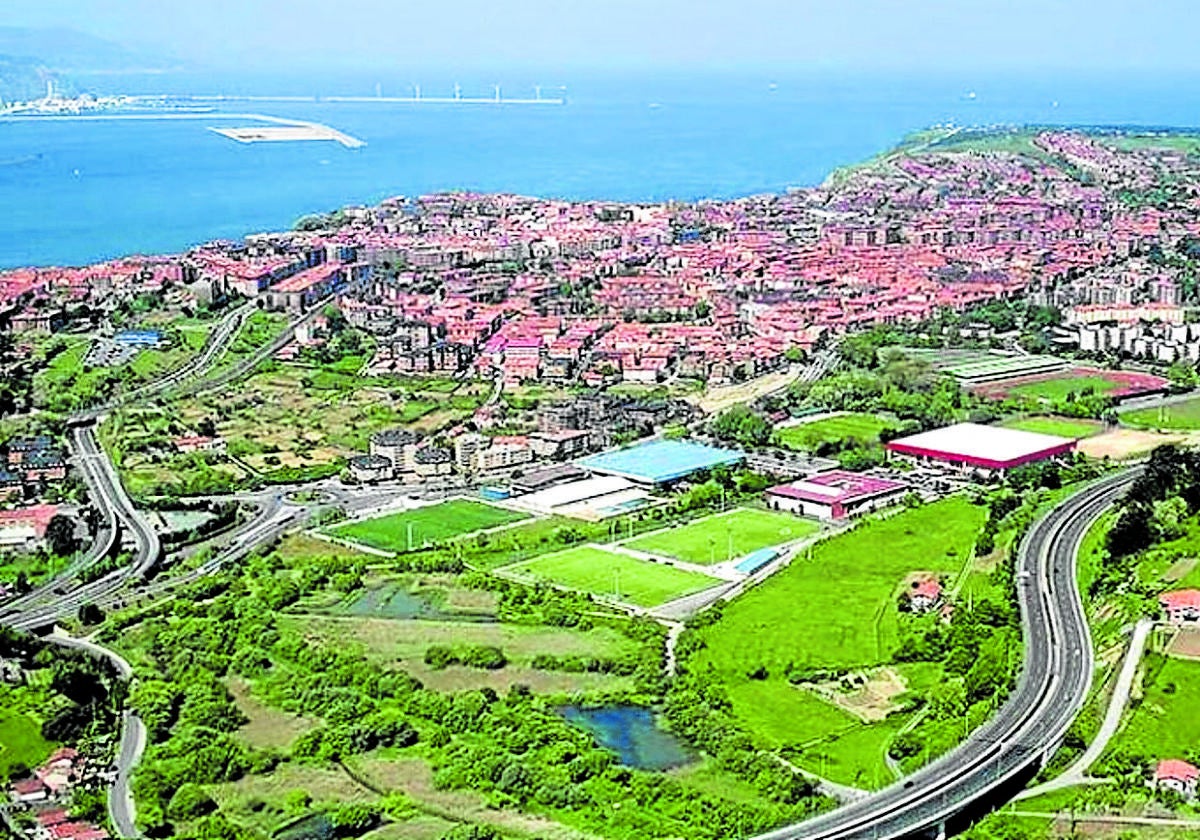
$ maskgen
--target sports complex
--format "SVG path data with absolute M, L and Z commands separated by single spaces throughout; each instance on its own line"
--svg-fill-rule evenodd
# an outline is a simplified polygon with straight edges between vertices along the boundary
M 1136 371 L 1112 370 L 1074 365 L 1067 360 L 1047 355 L 1014 355 L 970 350 L 930 351 L 906 348 L 905 353 L 929 362 L 934 369 L 955 378 L 959 384 L 984 397 L 1000 400 L 1021 397 L 1054 402 L 1086 391 L 1118 400 L 1167 392 L 1169 383 L 1161 377 Z
M 416 504 L 328 527 L 319 535 L 368 548 L 378 553 L 403 554 L 495 532 L 488 540 L 505 539 L 526 547 L 545 543 L 544 534 L 555 529 L 575 529 L 583 541 L 557 550 L 515 551 L 508 562 L 495 566 L 495 572 L 521 581 L 551 584 L 638 609 L 652 609 L 675 600 L 743 580 L 776 560 L 788 547 L 820 534 L 821 523 L 790 511 L 741 506 L 678 524 L 665 517 L 661 525 L 647 511 L 670 500 L 658 490 L 716 467 L 734 466 L 744 460 L 741 452 L 683 440 L 655 440 L 581 459 L 568 468 L 548 471 L 526 486 L 514 481 L 510 489 L 491 488 L 487 499 L 457 498 L 431 504 Z
M 686 478 L 698 472 L 715 468 L 736 466 L 744 460 L 744 454 L 735 450 L 719 448 L 686 440 L 655 440 L 577 460 L 576 464 L 585 471 L 595 474 L 621 477 L 644 486 L 661 486 Z

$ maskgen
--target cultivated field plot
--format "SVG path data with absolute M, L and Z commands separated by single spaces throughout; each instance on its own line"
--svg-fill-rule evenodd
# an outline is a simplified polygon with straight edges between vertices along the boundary
M 334 527 L 328 530 L 332 535 L 378 549 L 400 553 L 419 549 L 423 546 L 456 536 L 527 519 L 527 515 L 472 500 L 456 499 L 437 504 Z
M 1200 430 L 1200 397 L 1157 407 L 1145 408 L 1121 413 L 1120 420 L 1122 424 L 1137 428 L 1190 431 Z
M 1200 628 L 1186 627 L 1179 631 L 1170 644 L 1169 651 L 1171 655 L 1185 659 L 1200 660 Z
M 336 475 L 346 458 L 365 452 L 372 433 L 399 425 L 428 435 L 469 415 L 485 400 L 490 383 L 386 377 L 365 377 L 342 371 L 343 367 L 357 368 L 363 358 L 350 356 L 324 368 L 286 365 L 265 369 L 218 392 L 177 399 L 164 406 L 147 405 L 114 412 L 102 428 L 105 440 L 119 457 L 118 462 L 131 492 L 189 495 L 227 490 L 261 476 L 269 481 L 290 482 Z M 198 457 L 177 455 L 172 441 L 179 436 L 194 434 L 211 421 L 228 445 L 228 457 L 207 465 Z
M 353 645 L 360 648 L 365 658 L 384 667 L 399 667 L 435 691 L 459 691 L 488 687 L 502 692 L 517 684 L 527 685 L 534 693 L 545 694 L 627 690 L 633 687 L 631 678 L 601 673 L 574 673 L 531 668 L 533 659 L 540 654 L 617 660 L 636 651 L 636 644 L 614 629 L 601 627 L 586 632 L 567 628 L 490 623 L 289 615 L 283 620 L 307 636 L 316 636 L 340 646 Z M 509 662 L 502 668 L 494 670 L 456 666 L 435 669 L 423 662 L 426 649 L 433 645 L 455 648 L 463 646 L 492 646 L 500 648 Z
M 863 413 L 846 413 L 782 428 L 777 431 L 776 437 L 780 444 L 792 449 L 811 451 L 826 443 L 838 443 L 851 440 L 867 444 L 878 442 L 881 432 L 893 426 L 889 421 L 871 414 Z
M 1037 433 L 1076 439 L 1086 438 L 1098 434 L 1103 428 L 1103 424 L 1096 421 L 1080 419 L 1050 416 L 1030 416 L 1003 421 L 1000 425 L 1004 427 Z
M 708 565 L 737 559 L 759 549 L 789 542 L 814 534 L 820 529 L 815 522 L 786 514 L 752 509 L 739 509 L 734 511 L 704 518 L 681 527 L 668 529 L 648 534 L 624 543 L 629 548 L 653 554 L 671 557 L 689 563 Z
M 1168 387 L 1167 381 L 1159 377 L 1143 373 L 1085 368 L 1074 368 L 1067 371 L 1011 378 L 972 387 L 974 391 L 981 396 L 993 399 L 1006 399 L 1010 397 L 1022 397 L 1052 402 L 1062 401 L 1072 394 L 1077 396 L 1087 392 L 1118 398 L 1162 391 Z
M 709 576 L 639 559 L 593 546 L 579 546 L 565 551 L 543 556 L 528 562 L 506 567 L 505 572 L 515 577 L 536 582 L 546 582 L 643 607 L 653 607 L 712 587 L 720 581 Z

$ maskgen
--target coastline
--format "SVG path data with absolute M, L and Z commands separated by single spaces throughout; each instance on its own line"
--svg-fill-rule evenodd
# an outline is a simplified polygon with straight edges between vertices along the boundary
M 730 202 L 761 195 L 779 195 L 800 190 L 828 189 L 843 178 L 917 148 L 935 146 L 951 137 L 967 142 L 1001 136 L 1016 136 L 1042 130 L 1064 130 L 1104 136 L 1127 134 L 1186 137 L 1200 136 L 1200 128 L 1161 125 L 1145 126 L 1123 123 L 1083 125 L 1056 125 L 1039 123 L 962 126 L 936 126 L 909 132 L 883 150 L 857 161 L 829 169 L 821 179 L 805 186 L 786 186 L 769 190 L 747 189 L 738 193 L 714 198 L 698 197 L 636 200 L 608 197 L 600 190 L 582 197 L 569 193 L 508 191 L 469 186 L 444 188 L 433 192 L 462 192 L 478 194 L 521 194 L 543 201 L 562 201 L 622 205 L 654 205 L 666 203 Z M 52 258 L 28 260 L 4 260 L 0 251 L 0 272 L 23 269 L 79 268 L 126 258 L 172 256 L 213 241 L 288 232 L 296 220 L 308 214 L 330 211 L 334 205 L 308 204 L 289 219 L 247 224 L 208 224 L 206 234 L 177 240 L 175 244 L 157 246 L 148 241 L 144 247 L 104 249 L 91 258 L 80 260 L 57 260 Z M 312 127 L 322 140 L 334 140 L 351 150 L 359 148 L 338 138 L 343 132 L 305 120 L 254 114 L 216 112 L 199 114 L 188 113 L 87 115 L 20 117 L 11 122 L 68 121 L 91 120 L 99 122 L 118 122 L 145 119 L 175 122 L 240 118 L 255 119 L 281 126 Z M 371 206 L 401 192 L 376 188 L 367 194 L 357 193 L 337 206 Z M 258 146 L 323 147 L 324 143 L 287 142 L 247 143 L 237 142 L 235 148 Z M 42 153 L 27 159 L 41 163 Z M 159 230 L 154 226 L 142 226 L 141 230 Z M 353 135 L 345 134 L 349 141 L 357 140 Z M 318 139 L 298 136 L 294 140 Z M 211 133 L 220 134 L 221 130 L 210 128 Z M 332 132 L 327 137 L 318 128 Z M 940 135 L 931 140 L 929 135 L 936 132 Z

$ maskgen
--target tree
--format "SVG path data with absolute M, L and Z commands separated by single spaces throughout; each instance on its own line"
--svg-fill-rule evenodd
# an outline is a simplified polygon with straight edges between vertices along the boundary
M 1188 514 L 1187 506 L 1183 499 L 1177 496 L 1154 502 L 1152 508 L 1152 526 L 1158 539 L 1164 541 L 1178 538 L 1186 532 L 1184 521 Z
M 376 827 L 380 821 L 380 815 L 378 810 L 375 806 L 364 803 L 351 803 L 338 808 L 330 814 L 330 820 L 336 834 L 342 837 L 357 837 Z
M 192 783 L 186 783 L 180 786 L 170 800 L 167 809 L 168 817 L 179 820 L 188 820 L 198 818 L 213 813 L 217 808 L 217 804 L 199 785 Z
M 97 605 L 91 602 L 80 605 L 77 616 L 80 623 L 86 626 L 94 626 L 99 624 L 104 621 L 105 615 L 104 611 Z
M 735 406 L 722 413 L 713 421 L 713 433 L 721 439 L 734 441 L 744 446 L 751 447 L 764 446 L 770 442 L 772 434 L 772 426 L 766 418 L 744 406 Z
M 1196 387 L 1200 382 L 1200 377 L 1193 366 L 1183 361 L 1176 361 L 1170 367 L 1168 371 L 1168 378 L 1173 385 L 1182 388 L 1190 389 Z
M 75 536 L 75 522 L 70 518 L 60 514 L 55 514 L 46 525 L 45 538 L 47 545 L 52 553 L 61 557 L 69 556 L 77 550 L 78 542 Z
M 459 825 L 442 835 L 438 840 L 500 840 L 500 835 L 496 830 L 488 826 L 470 825 Z

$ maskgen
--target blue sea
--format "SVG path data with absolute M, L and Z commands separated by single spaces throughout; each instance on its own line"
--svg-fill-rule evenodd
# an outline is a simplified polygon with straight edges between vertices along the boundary
M 79 264 L 127 254 L 177 251 L 208 240 L 289 227 L 302 214 L 439 190 L 510 191 L 539 196 L 643 201 L 731 197 L 818 184 L 835 168 L 883 151 L 913 130 L 948 122 L 963 125 L 1018 124 L 1200 126 L 1200 79 L 1180 77 L 1080 77 L 1045 75 L 937 78 L 839 73 L 714 73 L 684 75 L 503 79 L 505 96 L 530 95 L 534 82 L 567 86 L 567 106 L 258 102 L 223 105 L 224 110 L 319 121 L 364 140 L 367 146 L 353 150 L 328 142 L 238 144 L 207 129 L 246 123 L 218 113 L 201 120 L 118 122 L 31 121 L 0 123 L 0 266 Z M 333 78 L 107 77 L 80 83 L 94 92 L 298 95 L 373 95 L 379 83 L 385 95 L 408 95 L 407 82 L 362 75 Z M 424 95 L 449 94 L 454 77 L 421 79 Z M 492 79 L 465 80 L 463 94 L 490 94 Z

